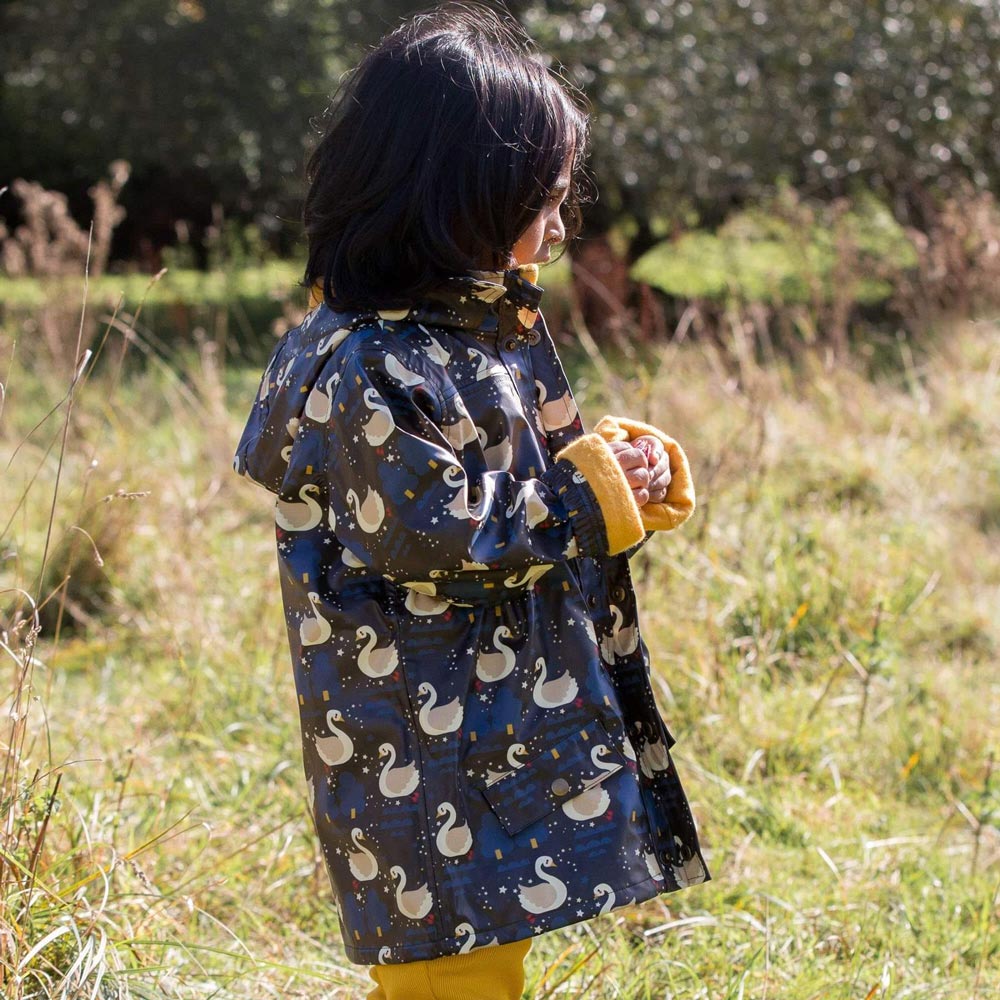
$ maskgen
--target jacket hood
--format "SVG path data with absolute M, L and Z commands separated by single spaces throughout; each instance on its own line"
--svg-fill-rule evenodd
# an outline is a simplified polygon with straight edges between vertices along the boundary
M 336 365 L 328 364 L 333 352 L 355 332 L 363 328 L 390 323 L 416 323 L 428 326 L 478 330 L 485 338 L 511 332 L 522 334 L 533 329 L 544 290 L 536 284 L 538 267 L 533 264 L 502 272 L 472 272 L 447 279 L 407 309 L 340 311 L 329 308 L 314 285 L 310 299 L 311 310 L 300 325 L 286 332 L 277 343 L 262 377 L 257 395 L 234 456 L 234 470 L 276 494 L 280 492 L 288 469 L 288 460 L 306 409 L 319 410 L 328 405 L 339 376 Z

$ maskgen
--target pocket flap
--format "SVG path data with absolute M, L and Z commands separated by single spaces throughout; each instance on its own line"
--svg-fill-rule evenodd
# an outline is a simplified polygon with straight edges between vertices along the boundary
M 562 738 L 537 754 L 517 770 L 509 773 L 481 789 L 491 808 L 509 835 L 513 836 L 581 793 L 622 768 L 626 763 L 616 740 L 612 739 L 603 723 L 596 719 L 584 727 Z

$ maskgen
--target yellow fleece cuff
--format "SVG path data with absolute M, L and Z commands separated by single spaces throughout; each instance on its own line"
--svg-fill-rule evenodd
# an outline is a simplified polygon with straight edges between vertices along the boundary
M 609 545 L 609 554 L 613 555 L 623 551 L 642 540 L 645 535 L 645 529 L 632 490 L 620 465 L 603 437 L 595 432 L 577 438 L 558 453 L 556 460 L 565 459 L 572 463 L 584 477 L 596 497 L 604 523 Z
M 665 499 L 661 502 L 648 502 L 639 509 L 642 522 L 646 530 L 672 530 L 686 521 L 695 510 L 696 504 L 694 487 L 688 460 L 683 450 L 675 440 L 655 427 L 635 420 L 604 415 L 593 430 L 607 441 L 631 441 L 640 436 L 650 435 L 660 440 L 670 459 L 671 479 Z

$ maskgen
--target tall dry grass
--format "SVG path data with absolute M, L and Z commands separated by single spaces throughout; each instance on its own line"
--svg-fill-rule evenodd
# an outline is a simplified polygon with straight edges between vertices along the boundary
M 714 882 L 536 939 L 528 963 L 529 997 L 840 999 L 989 998 L 1000 985 L 1000 809 L 995 718 L 1000 717 L 1000 546 L 1000 405 L 1000 353 L 996 325 L 961 323 L 919 348 L 904 337 L 869 346 L 882 362 L 858 356 L 831 367 L 819 352 L 764 364 L 750 344 L 691 338 L 602 357 L 585 335 L 565 346 L 586 418 L 623 410 L 663 426 L 685 443 L 699 488 L 700 512 L 681 532 L 652 540 L 633 562 L 659 703 L 679 741 L 676 755 L 709 851 Z M 0 973 L 5 997 L 356 998 L 367 992 L 365 969 L 346 963 L 321 861 L 309 829 L 273 550 L 270 498 L 233 475 L 230 456 L 260 373 L 221 361 L 211 336 L 169 359 L 147 335 L 140 309 L 130 303 L 97 332 L 92 357 L 68 382 L 22 362 L 15 331 L 5 330 L 0 421 L 3 647 L 8 676 L 0 877 Z M 147 359 L 125 378 L 119 363 L 122 341 Z

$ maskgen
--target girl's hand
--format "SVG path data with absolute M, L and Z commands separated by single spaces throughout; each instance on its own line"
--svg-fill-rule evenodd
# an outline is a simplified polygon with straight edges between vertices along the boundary
M 652 502 L 662 502 L 666 497 L 671 478 L 669 456 L 666 452 L 661 441 L 652 435 L 643 435 L 630 442 L 632 448 L 643 452 L 647 459 L 649 475 L 648 494 L 648 500 Z
M 641 507 L 650 499 L 649 487 L 650 481 L 650 469 L 646 453 L 642 450 L 634 446 L 634 442 L 618 441 L 612 441 L 608 444 L 625 473 L 637 505 Z

